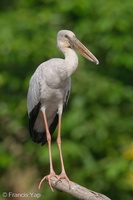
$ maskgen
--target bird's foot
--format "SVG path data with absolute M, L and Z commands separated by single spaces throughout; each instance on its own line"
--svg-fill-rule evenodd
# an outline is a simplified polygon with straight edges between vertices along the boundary
M 39 191 L 42 183 L 45 179 L 47 180 L 51 190 L 53 191 L 51 192 L 54 192 L 50 179 L 50 178 L 54 176 L 55 177 L 58 179 L 58 175 L 56 175 L 54 171 L 52 172 L 48 175 L 43 178 L 40 182 L 38 187 Z
M 66 174 L 67 173 L 63 172 L 61 174 L 57 176 L 57 180 L 56 183 L 59 181 L 61 181 L 61 179 L 64 179 L 68 182 L 69 186 L 69 190 L 70 188 L 70 187 L 72 184 L 70 180 Z

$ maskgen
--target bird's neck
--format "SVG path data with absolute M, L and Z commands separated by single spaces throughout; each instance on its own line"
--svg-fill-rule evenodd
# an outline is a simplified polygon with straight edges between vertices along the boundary
M 78 57 L 74 50 L 70 48 L 67 48 L 66 51 L 63 52 L 65 56 L 65 66 L 67 73 L 68 77 L 70 77 L 74 72 L 77 68 L 78 66 Z

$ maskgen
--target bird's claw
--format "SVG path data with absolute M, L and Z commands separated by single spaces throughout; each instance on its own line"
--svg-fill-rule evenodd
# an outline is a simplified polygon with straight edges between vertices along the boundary
M 58 175 L 57 175 L 53 172 L 43 178 L 40 182 L 38 188 L 40 190 L 42 182 L 45 180 L 47 180 L 51 190 L 53 191 L 51 192 L 54 192 L 50 179 L 50 178 L 54 176 L 55 177 L 58 179 Z
M 68 183 L 69 184 L 69 188 L 70 190 L 71 182 L 67 176 L 66 173 L 62 172 L 61 174 L 57 176 L 57 180 L 56 183 L 60 181 L 62 180 L 60 179 L 65 179 Z
M 67 176 L 66 173 L 62 172 L 60 175 L 56 175 L 55 172 L 53 172 L 43 178 L 40 182 L 38 188 L 40 191 L 41 185 L 45 179 L 46 180 L 47 180 L 49 185 L 52 192 L 54 192 L 51 182 L 50 178 L 53 177 L 53 176 L 57 178 L 56 183 L 60 181 L 62 180 L 60 179 L 64 179 L 68 182 L 69 186 L 69 188 L 70 190 L 71 182 Z

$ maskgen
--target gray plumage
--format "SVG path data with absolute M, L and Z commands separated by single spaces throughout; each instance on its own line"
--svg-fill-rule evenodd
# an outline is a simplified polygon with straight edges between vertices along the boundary
M 99 62 L 95 57 L 75 36 L 73 32 L 66 30 L 62 30 L 58 32 L 57 39 L 57 46 L 60 51 L 65 55 L 65 59 L 55 58 L 49 60 L 43 63 L 37 68 L 30 81 L 27 99 L 27 103 L 29 119 L 30 134 L 34 142 L 45 144 L 47 142 L 46 137 L 44 121 L 42 112 L 45 111 L 46 113 L 49 128 L 52 135 L 58 123 L 58 115 L 62 115 L 62 113 L 67 103 L 69 96 L 71 84 L 71 76 L 77 68 L 78 64 L 78 57 L 73 49 L 78 50 L 83 56 L 89 60 L 98 64 Z
M 48 124 L 50 128 L 51 135 L 54 131 L 57 125 L 58 121 L 58 112 L 62 112 L 62 108 L 64 110 L 68 100 L 70 90 L 71 82 L 70 78 L 65 77 L 66 75 L 63 78 L 61 74 L 62 73 L 58 70 L 58 66 L 63 66 L 64 64 L 64 60 L 62 59 L 52 59 L 48 61 L 41 64 L 37 69 L 31 78 L 28 92 L 28 96 L 27 100 L 28 104 L 29 122 L 30 132 L 32 138 L 34 142 L 45 144 L 47 142 L 46 139 L 45 129 L 43 116 L 41 110 L 42 106 L 46 108 L 46 112 Z

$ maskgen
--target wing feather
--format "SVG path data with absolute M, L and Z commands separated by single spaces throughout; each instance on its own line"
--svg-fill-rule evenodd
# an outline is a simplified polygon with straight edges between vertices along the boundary
M 42 143 L 43 146 L 46 142 L 47 143 L 46 135 L 46 131 L 40 132 L 34 129 L 34 125 L 38 115 L 41 105 L 41 103 L 39 102 L 30 113 L 29 116 L 29 125 L 30 135 L 34 142 L 38 143 Z M 54 132 L 57 126 L 58 122 L 58 114 L 56 114 L 54 119 L 52 123 L 49 128 L 49 129 L 51 136 Z
M 35 72 L 31 78 L 30 83 L 30 84 L 27 97 L 27 103 L 29 119 L 29 125 L 30 135 L 34 142 L 38 143 L 42 143 L 43 146 L 47 141 L 46 136 L 46 132 L 45 130 L 41 132 L 41 131 L 36 130 L 34 127 L 37 117 L 38 117 L 41 106 L 40 97 L 40 83 L 38 77 L 40 77 L 40 76 L 37 71 Z M 69 97 L 70 94 L 71 80 L 69 77 L 67 87 L 66 86 L 66 91 L 64 99 L 63 107 L 63 111 L 65 110 Z M 58 109 L 56 113 L 55 111 L 55 116 L 52 122 L 49 126 L 50 134 L 52 135 L 54 132 L 57 126 L 58 122 Z

